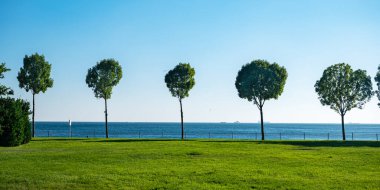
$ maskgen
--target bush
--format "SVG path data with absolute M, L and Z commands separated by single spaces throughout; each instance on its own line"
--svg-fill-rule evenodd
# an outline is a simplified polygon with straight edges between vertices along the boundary
M 27 143 L 31 140 L 31 124 L 29 118 L 29 107 L 30 109 L 29 103 L 23 100 L 10 98 L 0 98 L 0 146 L 16 146 Z

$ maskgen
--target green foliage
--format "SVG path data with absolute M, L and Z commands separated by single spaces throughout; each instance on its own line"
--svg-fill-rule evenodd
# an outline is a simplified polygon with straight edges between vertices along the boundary
M 350 65 L 344 63 L 340 63 L 331 66 L 324 70 L 323 74 L 320 80 L 317 81 L 315 85 L 315 91 L 317 92 L 320 101 L 322 105 L 326 105 L 341 115 L 344 116 L 346 112 L 354 108 L 358 108 L 361 109 L 366 102 L 368 102 L 373 94 L 372 90 L 372 86 L 371 77 L 366 74 L 366 71 L 360 69 L 355 71 L 352 70 Z
M 179 63 L 174 69 L 169 71 L 166 75 L 165 78 L 165 82 L 167 86 L 173 97 L 177 97 L 180 99 L 182 99 L 189 96 L 189 92 L 193 87 L 195 84 L 195 78 L 194 80 L 195 73 L 195 69 L 191 67 L 189 63 Z
M 5 63 L 1 63 L 0 66 L 0 79 L 4 78 L 4 73 L 8 71 L 10 71 L 10 69 L 8 69 L 5 65 Z
M 287 76 L 287 72 L 285 68 L 280 66 L 276 63 L 271 64 L 265 60 L 255 60 L 243 66 L 239 72 L 236 78 L 235 85 L 238 92 L 239 97 L 246 99 L 252 102 L 257 106 L 260 111 L 261 121 L 261 132 L 262 140 L 265 140 L 264 133 L 263 107 L 266 100 L 273 99 L 277 99 L 282 93 L 286 82 Z
M 24 101 L 20 99 L 6 98 L 0 98 L 0 146 L 16 146 L 27 143 L 31 140 L 31 127 L 29 119 L 29 103 Z
M 250 63 L 244 65 L 238 73 L 235 84 L 236 88 L 237 88 L 239 97 L 246 99 L 249 101 L 253 101 L 253 103 L 257 105 L 259 109 L 264 105 L 265 101 L 273 98 L 276 99 L 282 94 L 286 82 L 287 76 L 287 72 L 285 68 L 280 66 L 276 63 L 271 64 L 265 60 L 255 60 Z
M 363 189 L 378 189 L 380 185 L 379 142 L 367 142 L 359 141 L 355 142 L 319 141 L 267 141 L 263 143 L 255 141 L 191 140 L 191 141 L 137 139 L 66 139 L 36 138 L 26 146 L 14 147 L 0 147 L 0 189 L 138 189 L 274 189 L 305 189 L 309 190 L 336 189 L 354 190 Z
M 86 77 L 86 82 L 89 88 L 91 88 L 94 92 L 95 93 L 95 97 L 99 98 L 110 99 L 111 97 L 112 92 L 112 88 L 118 84 L 122 77 L 122 69 L 118 62 L 113 59 L 104 59 L 99 62 L 93 67 L 88 70 L 88 73 Z
M 13 91 L 9 88 L 0 84 L 0 97 L 8 95 L 13 95 Z M 4 78 L 4 73 L 8 71 L 10 71 L 10 69 L 8 69 L 5 65 L 5 63 L 1 63 L 0 66 L 0 79 Z
M 45 59 L 43 55 L 40 55 L 36 53 L 30 56 L 25 55 L 23 62 L 23 66 L 20 70 L 18 74 L 17 78 L 19 82 L 19 86 L 20 88 L 24 88 L 27 92 L 31 91 L 34 94 L 38 94 L 41 92 L 45 93 L 44 92 L 48 89 L 46 88 L 51 88 L 53 85 L 53 79 L 50 78 L 51 66 Z
M 380 102 L 380 66 L 379 64 L 377 75 L 376 73 L 375 80 L 377 84 L 378 90 L 376 92 L 377 96 Z M 380 103 L 378 103 L 379 108 L 380 107 Z

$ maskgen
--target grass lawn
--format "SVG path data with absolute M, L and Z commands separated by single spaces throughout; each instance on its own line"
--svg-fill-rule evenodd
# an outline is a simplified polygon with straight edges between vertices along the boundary
M 263 143 L 256 141 L 191 140 L 187 141 L 169 140 L 155 140 L 111 139 L 107 141 L 103 139 L 57 139 L 37 138 L 28 144 L 18 147 L 0 147 L 0 189 L 319 189 L 380 189 L 380 142 L 294 141 L 267 141 Z

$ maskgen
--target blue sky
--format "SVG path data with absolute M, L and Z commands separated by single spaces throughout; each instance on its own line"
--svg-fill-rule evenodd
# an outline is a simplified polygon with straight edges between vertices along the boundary
M 36 119 L 46 121 L 104 121 L 104 101 L 95 98 L 93 93 L 85 83 L 86 70 L 105 58 L 113 58 L 119 61 L 123 68 L 123 78 L 114 89 L 112 98 L 109 102 L 109 121 L 180 121 L 178 100 L 171 96 L 164 82 L 164 74 L 180 62 L 189 62 L 196 70 L 196 84 L 190 93 L 190 97 L 184 100 L 184 113 L 185 121 L 198 122 L 216 122 L 225 121 L 258 122 L 260 113 L 253 104 L 238 97 L 234 84 L 237 72 L 242 65 L 255 59 L 265 59 L 271 62 L 276 62 L 287 68 L 289 76 L 282 96 L 277 100 L 268 101 L 264 108 L 264 120 L 272 122 L 340 123 L 339 115 L 328 108 L 321 105 L 314 90 L 315 81 L 319 79 L 324 69 L 330 65 L 341 62 L 349 63 L 355 69 L 364 69 L 373 77 L 380 62 L 380 1 L 358 0 L 325 0 L 256 1 L 252 0 L 243 1 L 189 0 L 185 1 L 171 0 L 100 1 L 88 0 L 0 0 L 0 62 L 5 62 L 12 70 L 2 82 L 14 89 L 17 97 L 31 100 L 31 94 L 19 88 L 16 77 L 24 56 L 37 52 L 44 55 L 52 65 L 52 75 L 55 85 L 44 94 L 39 94 L 36 99 Z M 380 110 L 377 105 L 378 99 L 374 96 L 363 110 L 354 109 L 347 114 L 346 121 L 358 123 L 380 123 Z

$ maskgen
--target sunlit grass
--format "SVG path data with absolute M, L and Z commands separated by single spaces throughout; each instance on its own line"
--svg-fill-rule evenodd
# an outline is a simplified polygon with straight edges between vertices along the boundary
M 0 147 L 0 189 L 251 189 L 255 188 L 260 189 L 375 189 L 380 187 L 380 142 L 276 141 L 268 141 L 264 143 L 257 141 L 227 141 L 193 140 L 189 141 L 161 140 L 99 139 L 70 139 L 72 140 L 39 138 L 26 145 L 10 148 Z

